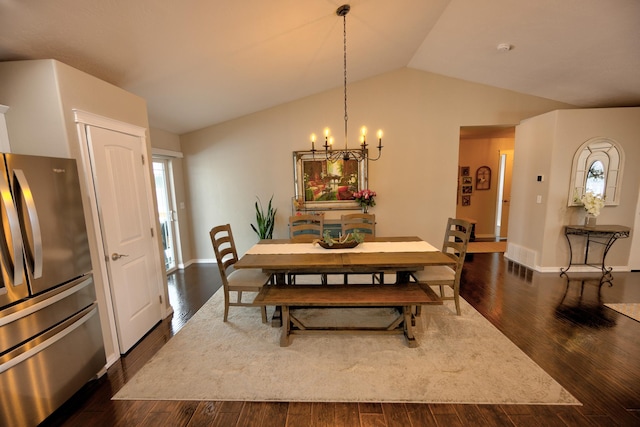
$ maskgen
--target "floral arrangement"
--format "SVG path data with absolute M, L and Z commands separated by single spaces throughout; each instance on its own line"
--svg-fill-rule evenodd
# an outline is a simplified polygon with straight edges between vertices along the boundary
M 605 203 L 604 198 L 600 195 L 595 195 L 593 192 L 589 191 L 582 196 L 580 200 L 583 204 L 584 207 L 588 214 L 592 215 L 596 217 L 600 214 L 600 210 L 603 208 Z
M 376 192 L 369 189 L 366 189 L 353 193 L 354 200 L 363 208 L 375 206 L 375 201 L 374 197 L 377 196 Z

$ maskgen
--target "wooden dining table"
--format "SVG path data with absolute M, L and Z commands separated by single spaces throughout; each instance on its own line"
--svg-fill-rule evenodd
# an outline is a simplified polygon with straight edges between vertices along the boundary
M 355 248 L 347 249 L 325 249 L 316 244 L 285 239 L 262 240 L 247 251 L 233 266 L 237 269 L 247 268 L 260 269 L 276 278 L 276 284 L 285 285 L 287 274 L 324 273 L 328 274 L 361 273 L 393 273 L 396 277 L 395 284 L 409 284 L 410 274 L 430 266 L 455 266 L 455 260 L 415 235 L 402 237 L 379 237 L 362 243 Z M 282 326 L 281 313 L 278 306 L 271 321 L 273 326 Z
M 362 243 L 355 248 L 335 250 L 322 248 L 318 245 L 308 242 L 297 242 L 287 239 L 262 240 L 247 251 L 233 267 L 237 269 L 248 268 L 262 269 L 265 273 L 275 275 L 277 284 L 285 284 L 287 274 L 317 273 L 368 273 L 387 272 L 396 274 L 396 283 L 407 283 L 411 272 L 419 271 L 428 266 L 455 265 L 455 261 L 450 257 L 417 236 L 407 236 L 403 237 L 379 237 Z

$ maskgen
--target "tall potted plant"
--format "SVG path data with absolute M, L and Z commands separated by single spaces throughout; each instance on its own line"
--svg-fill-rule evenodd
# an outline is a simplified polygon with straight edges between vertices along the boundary
M 271 239 L 275 223 L 275 216 L 277 209 L 272 208 L 272 200 L 273 196 L 272 194 L 266 212 L 263 210 L 261 202 L 259 198 L 255 203 L 256 217 L 257 226 L 253 224 L 251 224 L 252 229 L 254 230 L 260 239 Z

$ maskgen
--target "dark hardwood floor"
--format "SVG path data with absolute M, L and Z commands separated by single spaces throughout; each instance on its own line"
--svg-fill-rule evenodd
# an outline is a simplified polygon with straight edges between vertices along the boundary
M 404 404 L 219 402 L 169 401 L 115 401 L 109 400 L 186 322 L 221 284 L 215 265 L 195 265 L 170 276 L 170 298 L 176 314 L 157 325 L 141 342 L 109 369 L 106 376 L 89 384 L 42 424 L 49 426 L 398 426 L 640 426 L 640 323 L 602 306 L 607 302 L 640 302 L 640 273 L 616 273 L 612 285 L 600 284 L 597 276 L 572 274 L 570 282 L 556 274 L 539 274 L 510 264 L 499 254 L 474 254 L 465 264 L 461 295 L 557 381 L 582 402 L 584 406 Z

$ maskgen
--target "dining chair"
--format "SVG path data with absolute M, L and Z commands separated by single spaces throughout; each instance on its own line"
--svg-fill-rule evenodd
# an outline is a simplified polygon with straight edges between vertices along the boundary
M 375 214 L 356 213 L 352 214 L 345 214 L 341 215 L 341 231 L 343 236 L 349 233 L 353 233 L 354 231 L 358 231 L 364 235 L 365 241 L 373 240 L 375 237 Z
M 225 301 L 223 322 L 227 322 L 229 306 L 250 306 L 259 307 L 250 302 L 243 302 L 242 299 L 243 292 L 259 292 L 263 286 L 271 280 L 270 275 L 266 274 L 259 269 L 243 269 L 233 270 L 233 265 L 239 260 L 230 225 L 227 224 L 214 227 L 210 231 L 210 235 L 217 263 L 223 284 L 224 300 Z M 265 306 L 261 306 L 262 322 L 266 324 L 267 320 Z M 231 292 L 235 292 L 237 297 L 233 300 L 231 299 Z
M 342 237 L 350 233 L 357 232 L 362 233 L 364 237 L 364 241 L 370 241 L 375 239 L 375 224 L 376 226 L 375 214 L 361 213 L 356 213 L 352 214 L 345 214 L 341 215 L 341 229 Z M 372 273 L 372 283 L 375 284 L 376 282 L 383 283 L 384 279 L 384 273 L 382 272 Z M 344 284 L 348 284 L 348 276 L 356 273 L 343 274 L 344 275 Z
M 444 240 L 442 248 L 442 252 L 451 257 L 455 262 L 454 267 L 444 266 L 436 266 L 426 267 L 422 270 L 411 274 L 413 279 L 420 284 L 426 286 L 438 286 L 440 289 L 440 297 L 444 300 L 452 300 L 455 302 L 456 312 L 459 317 L 461 313 L 459 298 L 459 289 L 461 276 L 468 244 L 472 230 L 472 224 L 466 220 L 449 218 L 447 224 Z M 453 290 L 453 296 L 445 296 L 445 286 L 450 286 Z
M 312 242 L 317 239 L 322 239 L 324 227 L 324 215 L 306 214 L 302 214 L 300 215 L 289 216 L 289 231 L 290 239 L 297 242 Z M 291 273 L 287 275 L 289 284 L 295 284 L 296 275 L 301 275 L 301 273 Z M 327 274 L 321 274 L 320 276 L 321 284 L 327 284 Z
M 289 217 L 289 229 L 290 239 L 297 241 L 310 242 L 316 239 L 321 239 L 323 235 L 324 221 L 324 215 L 305 214 L 297 215 Z

